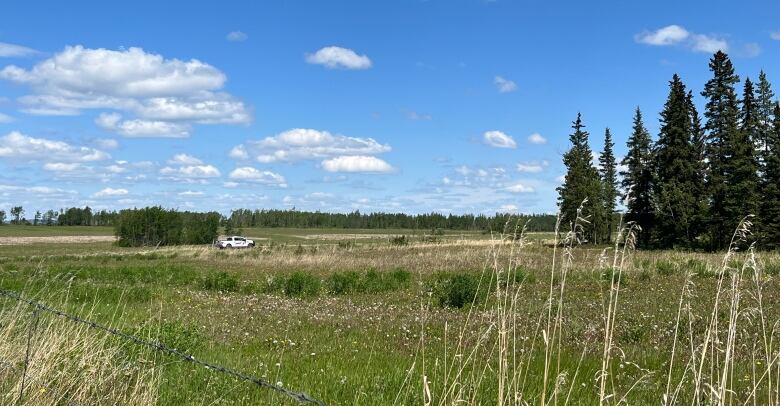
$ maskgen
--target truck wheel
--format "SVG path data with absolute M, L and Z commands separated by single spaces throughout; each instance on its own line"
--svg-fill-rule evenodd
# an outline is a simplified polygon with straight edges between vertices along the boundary
M 250 243 L 248 246 L 249 248 L 253 248 L 255 245 L 254 243 Z
M 227 248 L 229 249 L 233 247 L 232 246 L 231 244 L 227 244 L 226 247 Z

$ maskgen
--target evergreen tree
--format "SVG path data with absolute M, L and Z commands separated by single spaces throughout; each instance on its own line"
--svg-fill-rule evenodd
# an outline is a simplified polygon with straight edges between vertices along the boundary
M 562 157 L 567 170 L 563 184 L 556 189 L 559 193 L 558 201 L 563 223 L 573 225 L 577 219 L 577 209 L 583 204 L 583 211 L 582 215 L 588 218 L 589 223 L 581 223 L 583 236 L 591 242 L 596 243 L 600 242 L 601 238 L 599 234 L 603 223 L 603 207 L 601 187 L 601 181 L 597 170 L 592 163 L 592 152 L 588 143 L 588 132 L 584 130 L 580 113 L 572 124 L 574 131 L 570 136 L 571 148 Z
M 603 235 L 606 242 L 610 242 L 613 230 L 615 228 L 614 217 L 616 202 L 618 195 L 618 186 L 616 160 L 613 151 L 614 144 L 610 129 L 606 127 L 604 142 L 604 148 L 599 158 L 600 170 L 599 169 L 602 185 L 602 190 L 603 194 L 602 198 L 604 206 L 604 226 Z
M 756 154 L 754 140 L 757 135 L 758 126 L 755 101 L 752 83 L 749 78 L 745 80 L 740 119 L 740 128 L 724 141 L 724 151 L 726 156 L 724 172 L 725 176 L 724 209 L 726 230 L 734 231 L 742 218 L 749 214 L 758 214 L 758 182 Z
M 635 223 L 640 229 L 638 243 L 639 247 L 649 247 L 654 215 L 652 196 L 653 173 L 652 168 L 652 143 L 650 135 L 644 125 L 641 110 L 637 107 L 633 122 L 633 130 L 627 141 L 628 152 L 621 163 L 626 167 L 626 171 L 621 172 L 626 210 L 625 221 Z
M 693 93 L 689 91 L 687 97 L 687 103 L 691 121 L 691 142 L 693 150 L 693 157 L 692 164 L 694 168 L 696 182 L 692 191 L 695 203 L 693 219 L 691 226 L 692 234 L 696 236 L 700 236 L 705 233 L 707 222 L 707 211 L 708 207 L 706 187 L 704 181 L 707 177 L 706 152 L 706 144 L 705 133 L 702 125 L 701 120 L 693 100 Z
M 733 226 L 739 219 L 731 219 L 732 212 L 727 208 L 726 199 L 727 146 L 733 145 L 733 140 L 740 138 L 738 121 L 739 113 L 737 97 L 734 86 L 739 82 L 739 77 L 735 74 L 733 66 L 728 56 L 719 50 L 710 60 L 709 67 L 714 76 L 706 84 L 702 94 L 707 100 L 704 116 L 707 120 L 705 127 L 707 140 L 706 151 L 708 164 L 707 179 L 707 192 L 709 204 L 708 216 L 709 234 L 711 241 L 711 249 L 726 248 L 734 231 Z
M 766 76 L 763 70 L 759 73 L 759 80 L 756 95 L 756 109 L 755 114 L 758 127 L 756 137 L 754 140 L 757 148 L 760 152 L 759 161 L 762 165 L 769 148 L 769 142 L 773 129 L 773 120 L 775 103 L 773 99 L 775 95 L 771 88 L 771 85 Z
M 685 86 L 676 73 L 670 83 L 670 92 L 661 115 L 661 127 L 658 140 L 655 147 L 654 164 L 656 179 L 654 186 L 654 199 L 656 206 L 656 217 L 655 242 L 661 248 L 671 248 L 677 246 L 690 246 L 695 243 L 696 237 L 694 224 L 697 206 L 693 192 L 700 181 L 697 177 L 696 152 L 693 144 L 692 117 L 689 107 L 690 103 Z
M 767 139 L 767 152 L 765 155 L 764 175 L 762 180 L 760 220 L 762 225 L 761 230 L 760 241 L 763 247 L 770 249 L 776 249 L 780 248 L 780 103 L 776 103 L 773 112 L 774 120 L 773 127 Z

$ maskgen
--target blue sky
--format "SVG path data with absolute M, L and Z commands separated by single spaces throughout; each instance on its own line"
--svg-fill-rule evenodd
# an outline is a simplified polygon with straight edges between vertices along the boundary
M 581 111 L 595 151 L 601 150 L 604 127 L 612 128 L 618 156 L 623 154 L 635 106 L 643 108 L 648 127 L 654 135 L 669 80 L 676 71 L 697 94 L 709 76 L 707 62 L 714 49 L 727 50 L 741 77 L 756 78 L 760 69 L 780 84 L 780 4 L 773 2 L 577 2 L 449 1 L 126 2 L 16 2 L 4 5 L 0 18 L 0 209 L 21 203 L 28 211 L 83 205 L 108 209 L 156 204 L 183 209 L 228 211 L 232 208 L 292 208 L 328 211 L 473 212 L 555 212 L 557 183 L 564 171 L 559 159 L 567 147 L 571 120 Z

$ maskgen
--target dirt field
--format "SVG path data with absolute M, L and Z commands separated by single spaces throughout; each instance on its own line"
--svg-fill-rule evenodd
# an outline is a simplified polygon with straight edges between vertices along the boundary
M 117 237 L 111 236 L 42 236 L 40 237 L 0 237 L 0 246 L 17 245 L 42 244 L 55 244 L 78 243 L 111 242 L 115 241 Z

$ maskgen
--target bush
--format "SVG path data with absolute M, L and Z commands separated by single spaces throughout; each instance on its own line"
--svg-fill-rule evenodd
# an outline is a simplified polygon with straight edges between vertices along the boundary
M 390 244 L 392 245 L 399 246 L 403 246 L 408 245 L 409 242 L 407 237 L 405 236 L 407 235 L 401 235 L 397 236 L 394 236 L 390 238 Z
M 329 276 L 327 280 L 328 290 L 331 294 L 338 295 L 352 293 L 356 291 L 360 280 L 360 276 L 357 272 L 351 271 L 345 272 L 338 272 Z
M 204 289 L 208 290 L 223 291 L 228 292 L 233 291 L 237 291 L 239 286 L 239 280 L 234 276 L 224 271 L 222 272 L 213 272 L 208 274 L 203 280 L 203 284 Z
M 310 274 L 302 272 L 295 272 L 285 281 L 284 290 L 285 295 L 293 297 L 314 296 L 318 295 L 321 288 L 321 280 Z
M 670 276 L 674 274 L 676 267 L 674 263 L 667 261 L 663 260 L 656 262 L 656 270 L 659 275 L 666 276 Z
M 166 210 L 159 206 L 139 209 L 127 209 L 120 212 L 115 223 L 114 232 L 118 238 L 117 244 L 121 246 L 145 246 L 195 244 L 209 244 L 217 237 L 220 215 L 214 212 L 207 213 L 179 212 L 175 210 Z
M 438 299 L 440 305 L 444 307 L 450 307 L 461 308 L 472 303 L 478 303 L 480 298 L 478 294 L 479 278 L 471 274 L 460 273 L 458 274 L 444 276 L 437 287 L 435 295 Z

